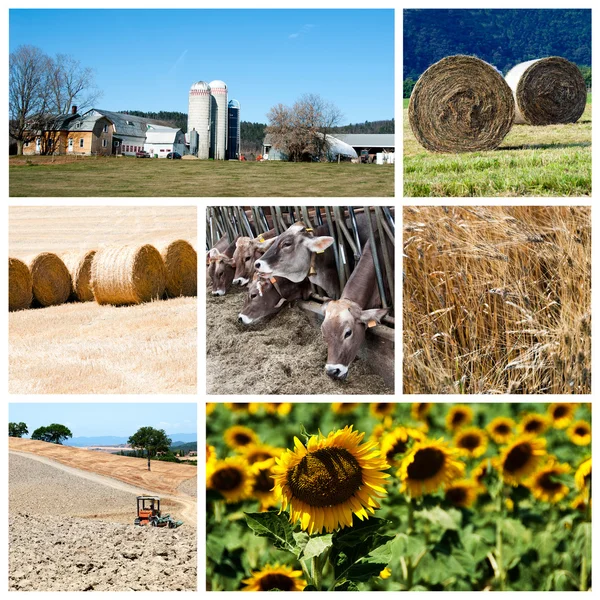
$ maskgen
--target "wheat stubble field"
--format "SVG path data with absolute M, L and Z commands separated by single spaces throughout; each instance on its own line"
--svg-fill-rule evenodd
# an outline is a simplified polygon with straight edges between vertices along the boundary
M 403 285 L 404 393 L 512 393 L 591 394 L 591 209 L 587 207 L 533 206 L 501 207 L 405 207 L 404 212 L 404 281 Z
M 196 353 L 197 301 L 194 296 L 120 307 L 85 302 L 18 311 L 9 313 L 9 392 L 16 393 L 196 393 Z M 64 252 L 95 249 L 116 244 L 159 244 L 183 238 L 195 246 L 197 242 L 196 207 L 83 207 L 35 206 L 37 207 L 9 207 L 9 256 L 23 259 L 41 252 Z

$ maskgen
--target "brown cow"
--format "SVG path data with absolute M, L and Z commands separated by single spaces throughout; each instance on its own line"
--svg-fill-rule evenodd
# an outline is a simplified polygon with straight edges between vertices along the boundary
M 235 247 L 236 238 L 222 253 L 216 248 L 211 249 L 208 255 L 209 264 L 208 273 L 212 283 L 212 295 L 225 295 L 231 284 L 233 279 L 235 267 L 233 259 L 233 255 Z
M 310 283 L 307 278 L 298 284 L 285 278 L 277 277 L 266 278 L 255 275 L 248 288 L 248 293 L 241 311 L 238 316 L 238 321 L 245 325 L 253 325 L 267 317 L 278 313 L 286 303 L 298 299 L 307 299 L 310 294 Z
M 235 263 L 235 274 L 232 284 L 244 286 L 252 279 L 255 271 L 254 265 L 256 260 L 260 258 L 266 251 L 272 242 L 268 240 L 272 240 L 276 237 L 273 229 L 255 238 L 245 237 L 239 237 L 236 243 L 236 247 L 233 256 Z
M 323 307 L 325 318 L 322 324 L 322 333 L 328 348 L 328 355 L 325 370 L 328 376 L 334 379 L 341 380 L 346 379 L 350 365 L 356 356 L 365 336 L 366 329 L 380 323 L 381 319 L 388 313 L 389 308 L 381 308 L 381 300 L 376 281 L 373 259 L 369 242 L 364 246 L 361 258 L 345 286 L 340 300 L 327 302 Z M 394 256 L 392 247 L 391 257 Z

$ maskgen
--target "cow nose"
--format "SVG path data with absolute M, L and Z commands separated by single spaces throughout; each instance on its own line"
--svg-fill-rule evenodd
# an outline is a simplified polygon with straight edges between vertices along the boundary
M 238 322 L 243 324 L 243 319 L 240 317 L 242 316 L 238 317 Z
M 254 266 L 256 270 L 260 270 L 261 266 L 261 261 L 259 260 L 255 262 Z
M 327 369 L 327 375 L 332 378 L 336 379 L 339 377 L 340 373 L 340 369 L 336 368 L 332 368 L 334 369 Z

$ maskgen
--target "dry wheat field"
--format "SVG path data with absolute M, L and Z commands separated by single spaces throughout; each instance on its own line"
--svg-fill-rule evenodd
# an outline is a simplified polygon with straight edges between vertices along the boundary
M 179 290 L 169 291 L 175 285 L 166 250 L 175 240 L 184 240 L 193 257 L 193 287 L 196 285 L 195 249 L 197 242 L 197 207 L 81 206 L 29 206 L 9 208 L 9 391 L 15 393 L 195 393 L 197 388 L 197 298 L 180 289 L 186 282 L 179 281 Z M 13 293 L 13 264 L 20 267 L 24 279 L 31 277 L 22 294 Z M 73 266 L 68 259 L 74 254 L 88 258 Z M 156 274 L 156 280 L 142 281 L 140 275 Z
M 404 208 L 403 363 L 404 394 L 526 393 L 575 394 L 591 393 L 591 209 L 587 207 L 535 206 L 501 207 L 408 207 Z

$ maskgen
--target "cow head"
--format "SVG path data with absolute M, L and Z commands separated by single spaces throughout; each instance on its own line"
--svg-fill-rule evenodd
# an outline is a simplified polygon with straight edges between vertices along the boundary
M 255 276 L 248 286 L 248 293 L 241 311 L 238 317 L 238 321 L 245 325 L 250 325 L 255 324 L 267 317 L 277 313 L 282 308 L 286 301 L 276 289 L 269 279 Z
M 257 238 L 243 237 L 239 237 L 236 242 L 236 247 L 233 256 L 235 263 L 235 272 L 233 282 L 234 285 L 246 285 L 253 276 L 255 269 L 254 265 L 256 260 L 260 258 L 267 250 L 276 238 L 265 240 L 260 236 Z
M 208 273 L 211 279 L 213 295 L 225 295 L 232 282 L 234 274 L 234 263 L 233 259 L 221 253 L 216 248 L 212 248 L 209 253 L 209 266 Z
M 304 224 L 299 222 L 291 226 L 274 240 L 270 247 L 260 259 L 255 262 L 255 269 L 260 273 L 267 275 L 284 277 L 296 283 L 303 281 L 308 276 L 312 259 L 312 254 L 322 252 L 334 242 L 334 238 L 327 236 L 314 237 Z
M 350 365 L 356 356 L 365 336 L 365 332 L 368 327 L 376 325 L 388 311 L 388 309 L 372 309 L 364 310 L 356 303 L 346 299 L 331 301 L 322 306 L 325 317 L 321 327 L 322 333 L 328 348 L 328 355 L 325 370 L 328 376 L 334 379 L 341 380 L 346 379 Z

